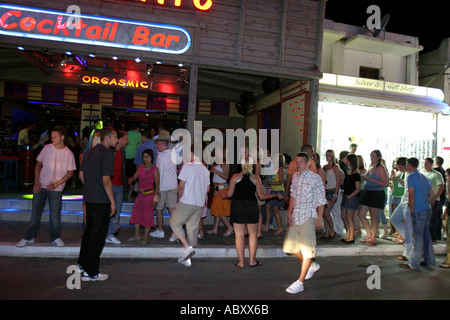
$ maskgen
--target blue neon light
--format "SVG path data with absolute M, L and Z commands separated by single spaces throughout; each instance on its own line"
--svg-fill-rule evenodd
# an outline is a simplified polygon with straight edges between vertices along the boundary
M 178 26 L 112 18 L 81 14 L 76 16 L 70 13 L 43 9 L 32 8 L 14 5 L 0 4 L 0 18 L 4 17 L 4 21 L 9 22 L 9 28 L 0 22 L 0 34 L 9 36 L 83 44 L 144 51 L 157 52 L 173 54 L 181 54 L 185 52 L 190 48 L 192 41 L 191 37 L 188 31 L 182 27 Z M 54 28 L 54 34 L 56 31 L 56 23 L 58 16 L 69 18 L 75 17 L 80 18 L 83 23 L 81 30 L 62 28 L 70 34 L 63 36 L 39 33 L 38 26 L 39 22 L 44 19 L 51 20 L 52 23 L 46 22 L 46 31 Z M 35 25 L 28 30 L 21 29 L 20 22 L 25 16 L 20 13 L 20 17 L 8 13 L 14 10 L 29 12 L 28 16 L 35 20 Z M 98 38 L 102 33 L 101 39 L 93 39 L 87 33 L 87 29 L 91 29 L 90 35 L 94 29 Z M 137 36 L 141 43 L 147 38 L 147 42 L 137 44 L 133 42 Z M 154 45 L 151 40 L 155 36 L 155 42 L 159 45 Z M 105 33 L 108 37 L 108 41 L 105 41 Z M 114 30 L 114 39 L 110 40 L 112 36 Z M 163 41 L 165 47 L 160 47 Z M 173 37 L 171 42 L 168 38 Z M 14 24 L 17 24 L 12 28 L 10 27 Z

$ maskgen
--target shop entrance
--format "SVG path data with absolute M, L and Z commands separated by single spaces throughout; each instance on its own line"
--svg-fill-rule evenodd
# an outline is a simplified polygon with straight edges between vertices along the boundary
M 417 157 L 422 164 L 425 158 L 438 155 L 436 149 L 437 125 L 436 114 L 422 112 L 370 107 L 330 102 L 319 102 L 319 124 L 321 129 L 319 133 L 318 150 L 323 160 L 327 149 L 335 150 L 337 157 L 340 151 L 347 150 L 352 142 L 358 145 L 356 154 L 363 156 L 366 169 L 370 164 L 370 152 L 376 149 L 380 150 L 389 171 L 392 167 L 392 162 L 398 157 Z

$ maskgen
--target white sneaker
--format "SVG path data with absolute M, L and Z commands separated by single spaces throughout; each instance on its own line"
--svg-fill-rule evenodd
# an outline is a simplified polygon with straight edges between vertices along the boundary
M 191 245 L 190 247 L 184 250 L 183 254 L 178 260 L 180 263 L 191 258 L 195 253 L 195 251 Z
M 100 273 L 95 276 L 89 276 L 85 271 L 81 276 L 81 280 L 84 281 L 104 281 L 108 279 L 109 277 L 109 275 L 108 274 L 104 274 Z
M 77 265 L 78 269 L 76 270 L 75 271 L 81 274 L 85 273 L 84 272 L 84 270 L 79 264 Z
M 30 244 L 33 244 L 35 242 L 33 237 L 33 239 L 29 240 L 27 240 L 23 239 L 19 241 L 16 245 L 16 247 L 22 247 L 26 246 Z
M 171 237 L 169 239 L 170 242 L 175 242 L 177 239 L 176 235 L 173 233 L 172 233 Z
M 315 272 L 316 272 L 320 269 L 320 265 L 318 263 L 312 262 L 307 273 L 305 277 L 305 280 L 307 280 L 311 278 Z
M 289 286 L 285 291 L 291 294 L 295 294 L 303 291 L 304 290 L 303 283 L 298 280 L 297 280 Z
M 55 239 L 52 243 L 52 245 L 55 245 L 59 247 L 64 247 L 65 245 L 65 244 L 61 238 L 59 238 Z
M 121 244 L 121 242 L 117 237 L 113 236 L 109 238 L 106 238 L 105 243 L 108 244 Z
M 191 267 L 192 263 L 191 264 L 191 259 L 187 259 L 187 260 L 180 262 L 182 264 L 187 267 Z
M 149 234 L 151 237 L 160 238 L 164 238 L 165 234 L 164 235 L 164 231 L 162 231 L 158 229 L 154 231 L 149 233 Z

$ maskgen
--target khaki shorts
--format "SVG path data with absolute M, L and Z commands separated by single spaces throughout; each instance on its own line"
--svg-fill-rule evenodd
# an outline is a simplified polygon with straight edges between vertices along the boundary
M 310 218 L 304 223 L 300 225 L 293 225 L 289 227 L 284 243 L 283 247 L 283 251 L 287 253 L 295 254 L 301 253 L 304 258 L 315 258 L 316 252 L 316 241 L 315 226 L 316 218 Z
M 164 206 L 171 209 L 176 207 L 177 203 L 178 189 L 172 189 L 170 190 L 160 191 L 160 195 L 156 208 L 156 210 L 162 211 L 164 208 Z

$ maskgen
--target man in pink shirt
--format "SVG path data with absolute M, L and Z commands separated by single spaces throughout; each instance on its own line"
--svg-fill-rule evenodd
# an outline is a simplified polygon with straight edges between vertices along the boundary
M 35 169 L 35 180 L 33 189 L 32 212 L 30 224 L 23 239 L 17 243 L 16 247 L 22 247 L 33 243 L 38 231 L 43 210 L 47 199 L 49 203 L 49 223 L 50 241 L 53 245 L 64 246 L 64 243 L 60 237 L 61 227 L 62 192 L 65 186 L 65 182 L 72 177 L 76 167 L 74 155 L 64 143 L 64 139 L 66 134 L 66 129 L 62 126 L 55 126 L 52 131 L 51 135 L 52 143 L 45 146 L 37 157 L 37 161 Z

